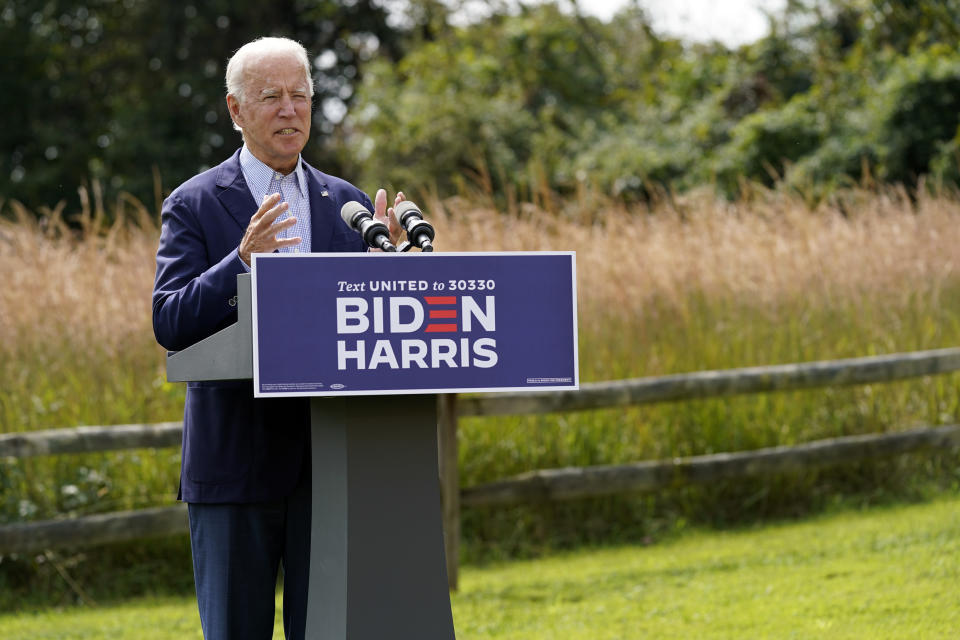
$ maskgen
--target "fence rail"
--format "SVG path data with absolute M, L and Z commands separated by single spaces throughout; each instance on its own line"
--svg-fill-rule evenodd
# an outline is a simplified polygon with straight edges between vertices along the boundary
M 632 491 L 649 491 L 684 483 L 707 483 L 718 479 L 777 473 L 792 469 L 826 466 L 926 450 L 960 447 L 960 425 L 917 429 L 904 432 L 843 437 L 792 446 L 614 466 L 538 470 L 485 485 L 460 489 L 457 468 L 457 417 L 567 412 L 757 393 L 881 383 L 960 371 L 960 348 L 945 349 L 849 359 L 724 370 L 585 384 L 576 392 L 508 393 L 474 397 L 442 396 L 439 400 L 440 462 L 449 575 L 452 588 L 456 586 L 460 504 L 471 506 L 507 504 L 525 501 L 564 500 Z M 187 532 L 186 511 L 183 505 L 0 526 L 0 554 L 33 552 L 56 548 L 85 546 Z M 182 422 L 109 426 L 89 426 L 0 435 L 0 460 L 49 455 L 89 453 L 136 448 L 162 448 L 179 446 L 182 439 Z
M 486 416 L 578 411 L 656 403 L 711 398 L 753 393 L 786 391 L 890 382 L 923 376 L 960 371 L 960 347 L 934 350 L 837 360 L 708 371 L 606 382 L 581 384 L 579 391 L 528 393 L 507 393 L 458 399 L 459 416 Z
M 90 515 L 80 517 L 24 523 L 0 527 L 0 554 L 22 554 L 47 550 L 90 546 L 184 533 L 189 532 L 186 505 L 178 505 Z
M 631 492 L 654 491 L 679 485 L 708 484 L 724 479 L 772 475 L 792 471 L 845 464 L 921 451 L 942 450 L 960 447 L 960 424 L 934 428 L 920 428 L 903 432 L 851 436 L 827 439 L 794 446 L 784 446 L 732 453 L 723 453 L 659 461 L 649 461 L 630 464 L 538 470 L 492 483 L 464 489 L 461 498 L 462 504 L 468 506 L 500 505 L 540 501 L 558 501 Z
M 182 422 L 168 422 L 153 424 L 135 424 L 108 426 L 84 426 L 66 429 L 55 429 L 5 434 L 0 435 L 0 458 L 22 458 L 51 455 L 93 453 L 118 450 L 144 448 L 164 448 L 181 446 L 182 438 Z
M 460 490 L 461 504 L 468 506 L 488 506 L 540 501 L 559 501 L 629 492 L 654 491 L 685 484 L 707 484 L 723 479 L 769 475 L 793 470 L 817 468 L 931 450 L 943 450 L 960 447 L 960 424 L 934 428 L 920 428 L 902 432 L 833 438 L 797 445 L 630 464 L 538 470 L 501 481 Z M 0 527 L 0 553 L 29 553 L 51 549 L 89 546 L 188 532 L 188 526 L 185 505 L 163 507 L 19 524 Z
M 960 371 L 960 348 L 944 349 L 838 360 L 709 371 L 583 384 L 579 391 L 506 393 L 469 397 L 457 396 L 455 416 L 470 417 L 568 412 L 757 393 L 892 382 L 912 378 Z M 179 446 L 182 439 L 182 422 L 81 427 L 5 434 L 0 434 L 0 458 L 86 453 L 135 448 L 159 448 Z

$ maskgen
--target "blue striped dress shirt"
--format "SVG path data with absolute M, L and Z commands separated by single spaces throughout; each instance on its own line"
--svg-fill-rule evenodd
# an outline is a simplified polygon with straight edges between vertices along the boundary
M 309 252 L 311 247 L 311 222 L 309 194 L 302 158 L 298 158 L 298 162 L 294 171 L 285 176 L 274 170 L 255 157 L 244 144 L 240 153 L 240 161 L 241 169 L 249 189 L 258 207 L 266 196 L 278 192 L 282 194 L 282 201 L 288 202 L 289 208 L 275 220 L 275 224 L 291 216 L 295 216 L 297 220 L 295 225 L 281 233 L 279 237 L 284 238 L 299 236 L 302 240 L 300 245 L 281 248 L 280 252 Z

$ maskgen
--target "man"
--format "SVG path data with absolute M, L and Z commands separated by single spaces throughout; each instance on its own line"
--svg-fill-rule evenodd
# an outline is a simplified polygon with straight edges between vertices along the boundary
M 236 129 L 241 131 L 244 145 L 229 160 L 185 182 L 164 201 L 153 298 L 153 326 L 158 343 L 171 350 L 180 350 L 236 321 L 236 276 L 250 269 L 252 253 L 280 251 L 366 251 L 363 240 L 339 218 L 342 204 L 354 200 L 371 207 L 370 199 L 352 184 L 320 172 L 304 162 L 300 154 L 309 137 L 313 91 L 309 60 L 302 46 L 288 39 L 263 38 L 244 45 L 229 61 L 226 72 L 227 104 Z M 305 398 L 254 399 L 251 381 L 190 383 L 187 388 L 179 498 L 188 503 L 195 581 L 203 631 L 205 639 L 268 639 L 272 637 L 276 580 L 281 565 L 284 579 L 283 619 L 287 639 L 304 637 L 310 532 L 309 404 Z M 381 188 L 376 195 L 375 217 L 389 224 L 393 241 L 399 240 L 400 228 Z

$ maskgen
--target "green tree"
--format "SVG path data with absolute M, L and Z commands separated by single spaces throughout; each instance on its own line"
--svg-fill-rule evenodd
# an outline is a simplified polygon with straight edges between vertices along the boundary
M 343 147 L 358 150 L 355 163 L 367 181 L 433 187 L 448 193 L 465 174 L 498 194 L 510 190 L 528 196 L 537 191 L 543 181 L 560 190 L 573 186 L 576 171 L 571 158 L 609 127 L 629 120 L 633 102 L 651 88 L 642 74 L 624 74 L 620 67 L 626 58 L 646 69 L 656 68 L 667 49 L 655 38 L 643 13 L 635 9 L 622 15 L 614 25 L 576 15 L 564 14 L 556 4 L 548 3 L 520 10 L 520 15 L 497 15 L 469 27 L 447 28 L 409 53 L 397 66 L 383 61 L 369 68 L 359 101 L 362 107 L 351 116 Z
M 284 35 L 301 41 L 313 55 L 316 85 L 314 131 L 305 156 L 334 172 L 339 169 L 337 158 L 326 142 L 353 99 L 354 86 L 361 79 L 363 62 L 376 54 L 389 58 L 399 56 L 399 35 L 387 25 L 387 12 L 372 0 L 342 3 L 331 0 L 281 0 L 271 3 L 219 0 L 186 4 L 143 0 L 69 2 L 64 0 L 8 0 L 0 5 L 0 102 L 5 122 L 0 131 L 0 146 L 7 151 L 0 159 L 0 196 L 19 199 L 33 208 L 66 199 L 75 204 L 77 186 L 97 179 L 111 195 L 123 189 L 148 203 L 154 202 L 155 175 L 161 176 L 166 191 L 204 167 L 219 163 L 239 142 L 224 105 L 223 74 L 227 58 L 243 43 L 263 35 Z

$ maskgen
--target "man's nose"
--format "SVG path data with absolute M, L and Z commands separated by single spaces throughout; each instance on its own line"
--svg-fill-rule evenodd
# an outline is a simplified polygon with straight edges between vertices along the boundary
M 280 106 L 279 113 L 282 115 L 293 115 L 295 111 L 293 99 L 289 95 L 285 94 L 280 97 Z

